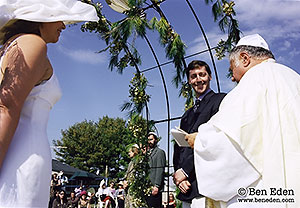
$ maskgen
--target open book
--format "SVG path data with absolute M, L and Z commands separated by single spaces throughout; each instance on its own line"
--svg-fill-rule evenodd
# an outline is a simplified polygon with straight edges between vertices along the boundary
M 180 147 L 190 147 L 188 143 L 185 139 L 185 136 L 189 133 L 187 133 L 183 130 L 177 127 L 175 129 L 171 129 L 171 133 L 177 143 Z

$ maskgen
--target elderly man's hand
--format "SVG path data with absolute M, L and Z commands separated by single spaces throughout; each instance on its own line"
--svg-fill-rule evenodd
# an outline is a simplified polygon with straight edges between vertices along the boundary
M 194 148 L 194 142 L 196 137 L 198 133 L 199 132 L 194 132 L 196 133 L 189 134 L 188 133 L 185 137 L 186 140 L 189 144 L 191 148 Z

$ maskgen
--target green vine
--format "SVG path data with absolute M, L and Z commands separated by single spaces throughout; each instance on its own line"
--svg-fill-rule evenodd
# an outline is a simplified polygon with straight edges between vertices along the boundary
M 152 185 L 149 177 L 149 173 L 150 169 L 148 161 L 149 157 L 149 152 L 145 151 L 147 149 L 148 143 L 147 133 L 150 129 L 152 131 L 154 127 L 153 123 L 147 121 L 137 114 L 132 114 L 131 118 L 128 122 L 128 128 L 131 132 L 136 141 L 136 144 L 139 144 L 140 148 L 139 154 L 135 156 L 133 160 L 134 164 L 134 167 L 130 175 L 129 182 L 129 186 L 128 193 L 132 196 L 134 205 L 136 207 L 146 207 L 146 197 L 151 193 L 152 189 Z
M 148 85 L 148 81 L 144 75 L 143 73 L 135 73 L 134 76 L 130 82 L 129 89 L 129 95 L 130 101 L 126 102 L 122 105 L 121 110 L 122 111 L 126 110 L 129 111 L 129 115 L 136 114 L 140 114 L 143 112 L 142 111 L 149 101 L 151 96 L 146 93 L 146 88 Z
M 217 45 L 217 47 L 215 50 L 217 59 L 219 60 L 223 59 L 226 55 L 226 53 L 230 52 L 232 48 L 232 44 L 234 43 L 235 44 L 239 41 L 241 32 L 238 26 L 238 21 L 233 17 L 237 15 L 236 14 L 235 9 L 234 10 L 235 3 L 234 1 L 220 0 L 205 0 L 207 4 L 212 3 L 213 3 L 212 10 L 213 15 L 214 13 L 214 20 L 220 22 L 218 22 L 220 30 L 225 33 L 227 32 L 228 36 L 227 35 L 227 40 L 223 40 L 221 39 Z
M 152 29 L 154 29 L 159 33 L 160 37 L 160 43 L 165 47 L 166 57 L 170 60 L 172 60 L 176 69 L 176 74 L 173 79 L 173 83 L 178 87 L 184 76 L 184 62 L 183 64 L 184 58 L 186 45 L 184 43 L 181 39 L 179 34 L 175 32 L 170 25 L 167 20 L 163 17 L 161 17 L 159 21 L 156 17 L 153 17 L 150 21 L 149 23 Z
M 182 86 L 180 90 L 180 96 L 184 97 L 186 100 L 185 104 L 185 108 L 184 109 L 186 110 L 193 106 L 194 91 L 192 89 L 191 85 L 186 82 L 182 82 L 181 86 Z

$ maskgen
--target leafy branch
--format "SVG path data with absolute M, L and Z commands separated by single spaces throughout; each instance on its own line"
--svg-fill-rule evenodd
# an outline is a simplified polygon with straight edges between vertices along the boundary
M 237 15 L 234 9 L 235 3 L 236 2 L 232 1 L 228 2 L 227 0 L 205 0 L 206 4 L 213 3 L 212 8 L 212 12 L 214 16 L 214 21 L 219 21 L 218 24 L 221 31 L 228 34 L 227 40 L 223 40 L 221 39 L 218 44 L 216 50 L 215 48 L 217 58 L 220 60 L 225 57 L 226 53 L 231 51 L 233 42 L 235 44 L 239 41 L 241 32 L 238 26 L 238 21 L 233 17 Z

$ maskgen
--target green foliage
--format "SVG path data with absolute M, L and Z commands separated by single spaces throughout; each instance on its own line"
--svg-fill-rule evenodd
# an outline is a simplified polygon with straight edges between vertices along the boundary
M 182 201 L 180 200 L 176 197 L 176 208 L 182 208 Z M 175 193 L 177 197 L 180 192 L 180 190 L 177 186 L 175 192 Z
M 228 34 L 227 40 L 220 40 L 217 46 L 216 51 L 216 55 L 219 60 L 223 58 L 224 58 L 226 53 L 231 51 L 232 47 L 232 44 L 235 43 L 235 44 L 239 41 L 241 32 L 238 26 L 238 21 L 233 17 L 237 14 L 236 13 L 234 9 L 235 4 L 234 1 L 220 0 L 205 0 L 206 4 L 213 3 L 212 8 L 212 12 L 214 16 L 214 21 L 218 21 L 219 27 L 221 31 Z
M 141 150 L 138 155 L 135 156 L 134 161 L 134 169 L 133 169 L 129 179 L 129 191 L 130 195 L 134 198 L 135 207 L 146 207 L 146 196 L 151 193 L 152 187 L 149 177 L 149 173 L 150 169 L 148 160 L 149 158 L 149 153 L 150 152 L 146 151 L 148 144 L 148 140 L 147 136 L 148 132 L 154 130 L 154 124 L 144 119 L 138 114 L 133 114 L 128 122 L 128 128 L 132 134 L 134 139 L 139 146 Z
M 153 123 L 152 121 L 148 121 L 135 112 L 134 115 L 133 113 L 128 121 L 128 125 L 127 126 L 129 130 L 134 138 L 134 141 L 138 144 L 142 144 L 142 145 L 144 148 L 147 144 L 148 139 L 147 136 L 148 132 L 153 131 L 154 131 L 155 128 Z
M 145 74 L 140 73 L 136 73 L 130 82 L 129 89 L 129 94 L 130 102 L 126 102 L 121 108 L 122 111 L 127 110 L 129 111 L 129 115 L 136 114 L 141 114 L 145 106 L 146 106 L 150 99 L 150 94 L 149 96 L 146 92 L 146 88 L 148 84 L 148 81 L 144 75 Z
M 87 22 L 81 26 L 81 30 L 84 32 L 94 32 L 100 35 L 100 36 L 108 45 L 110 38 L 107 34 L 109 31 L 109 23 L 106 18 L 102 13 L 102 6 L 100 3 L 96 3 L 94 4 L 90 2 L 85 2 L 88 3 L 89 3 L 94 6 L 97 12 L 98 18 L 99 16 L 99 21 L 97 22 Z
M 182 97 L 186 98 L 185 106 L 185 110 L 187 110 L 191 107 L 192 107 L 194 103 L 193 104 L 194 100 L 193 102 L 194 95 L 194 91 L 192 89 L 191 85 L 186 82 L 182 82 L 180 92 L 180 96 L 184 96 Z
M 149 169 L 150 171 L 148 160 L 148 156 L 141 152 L 133 158 L 134 166 L 128 180 L 129 185 L 128 192 L 132 197 L 133 198 L 132 205 L 135 207 L 146 207 L 146 197 L 149 196 L 152 190 L 152 185 L 149 176 Z
M 173 79 L 173 83 L 174 83 L 176 87 L 178 87 L 184 76 L 184 60 L 185 50 L 186 46 L 181 39 L 179 34 L 178 34 L 172 29 L 170 25 L 164 17 L 163 17 L 159 20 L 155 17 L 153 17 L 150 21 L 149 23 L 152 29 L 153 29 L 157 30 L 160 36 L 160 43 L 165 47 L 166 55 L 167 58 L 173 61 L 174 65 L 176 69 L 176 74 Z
M 58 160 L 66 163 L 72 166 L 91 172 L 96 172 L 98 169 L 103 176 L 104 176 L 106 164 L 109 169 L 109 177 L 114 178 L 120 178 L 124 176 L 125 170 L 129 160 L 126 150 L 126 146 L 134 141 L 129 130 L 126 128 L 126 124 L 124 120 L 119 118 L 114 119 L 106 116 L 97 122 L 85 121 L 77 123 L 65 130 L 62 130 L 62 136 L 61 140 L 53 140 L 53 144 L 56 146 L 62 146 L 65 148 L 59 148 L 55 151 Z

